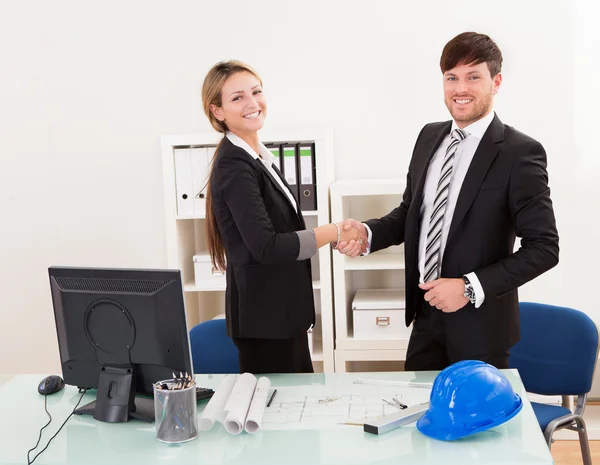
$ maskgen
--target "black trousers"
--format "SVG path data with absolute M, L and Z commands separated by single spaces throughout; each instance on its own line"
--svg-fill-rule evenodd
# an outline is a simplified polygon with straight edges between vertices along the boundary
M 494 352 L 479 351 L 475 353 L 462 353 L 456 349 L 452 341 L 459 337 L 468 337 L 463 334 L 459 335 L 447 333 L 444 322 L 444 313 L 436 308 L 431 306 L 424 299 L 417 312 L 409 342 L 404 370 L 410 371 L 441 370 L 454 363 L 463 360 L 480 360 L 490 364 L 500 369 L 508 368 L 508 361 L 509 353 L 508 349 Z
M 304 333 L 296 338 L 281 339 L 232 338 L 238 349 L 239 355 L 240 369 L 242 373 L 247 372 L 254 374 L 271 373 L 314 373 L 308 343 L 307 333 Z

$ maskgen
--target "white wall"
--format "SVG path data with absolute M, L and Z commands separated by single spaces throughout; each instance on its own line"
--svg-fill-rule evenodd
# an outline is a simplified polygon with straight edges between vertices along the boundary
M 490 4 L 476 0 L 403 2 L 393 1 L 268 1 L 190 2 L 108 1 L 92 5 L 87 1 L 0 2 L 0 258 L 0 312 L 2 319 L 0 372 L 37 372 L 60 371 L 47 271 L 48 265 L 159 267 L 166 265 L 160 150 L 160 135 L 210 130 L 201 108 L 200 86 L 205 73 L 217 60 L 240 58 L 255 67 L 262 76 L 270 106 L 267 125 L 284 126 L 307 124 L 334 126 L 337 178 L 403 177 L 418 130 L 428 121 L 448 118 L 443 102 L 438 64 L 442 46 L 459 31 L 474 30 L 490 34 L 505 54 L 504 82 L 495 107 L 502 120 L 540 140 L 546 146 L 561 243 L 561 265 L 524 288 L 522 298 L 578 307 L 600 320 L 591 285 L 600 257 L 597 246 L 587 245 L 600 223 L 594 199 L 600 192 L 594 179 L 599 170 L 596 128 L 600 99 L 597 85 L 600 33 L 595 23 L 600 11 L 593 1 L 508 0 Z

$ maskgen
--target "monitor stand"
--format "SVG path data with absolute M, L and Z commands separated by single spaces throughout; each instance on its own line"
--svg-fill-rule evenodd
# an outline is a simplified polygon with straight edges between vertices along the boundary
M 135 398 L 135 379 L 132 367 L 105 366 L 100 373 L 96 400 L 75 410 L 74 414 L 91 415 L 97 420 L 112 423 L 120 423 L 127 422 L 130 418 L 152 423 L 155 419 L 153 398 Z

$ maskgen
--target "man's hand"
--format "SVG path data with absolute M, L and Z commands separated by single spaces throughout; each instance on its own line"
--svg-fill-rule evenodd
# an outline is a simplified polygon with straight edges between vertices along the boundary
M 342 254 L 353 258 L 365 252 L 367 248 L 368 234 L 364 225 L 358 221 L 350 218 L 345 220 L 342 225 L 342 231 L 348 232 L 353 228 L 357 230 L 360 234 L 360 239 L 355 241 L 354 240 L 346 241 L 341 240 L 337 247 L 338 251 Z
M 464 296 L 465 286 L 463 279 L 459 278 L 455 279 L 441 278 L 436 280 L 428 282 L 424 284 L 419 284 L 420 288 L 426 291 L 424 298 L 429 304 L 444 312 L 448 313 L 455 312 L 463 307 L 469 302 L 468 298 Z

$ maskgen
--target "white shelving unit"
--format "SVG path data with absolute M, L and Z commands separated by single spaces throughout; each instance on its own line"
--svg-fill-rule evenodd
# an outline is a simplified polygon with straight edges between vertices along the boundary
M 204 226 L 205 220 L 204 215 L 192 216 L 181 216 L 177 214 L 177 202 L 174 155 L 175 147 L 215 147 L 222 136 L 215 133 L 198 133 L 194 134 L 163 136 L 162 141 L 164 195 L 165 199 L 167 260 L 169 268 L 179 268 L 182 273 L 188 327 L 191 328 L 199 323 L 225 313 L 225 281 L 218 283 L 213 282 L 197 285 L 194 274 L 193 256 L 199 254 L 208 254 L 205 237 Z M 327 128 L 302 128 L 263 130 L 260 137 L 263 142 L 311 141 L 315 143 L 317 191 L 317 211 L 303 211 L 307 228 L 330 223 L 329 188 L 334 178 L 332 133 Z M 311 261 L 313 276 L 313 287 L 315 295 L 316 321 L 313 331 L 313 350 L 312 357 L 315 371 L 334 372 L 332 283 L 331 268 L 331 251 L 329 247 L 323 247 Z
M 354 362 L 370 362 L 360 364 L 360 371 L 366 371 L 370 368 L 380 369 L 381 363 L 375 368 L 375 362 L 397 362 L 405 360 L 408 338 L 366 339 L 354 338 L 352 315 L 352 301 L 357 289 L 385 289 L 404 288 L 404 259 L 403 246 L 395 246 L 363 257 L 349 258 L 334 251 L 333 258 L 333 273 L 335 312 L 335 372 L 346 372 Z M 362 180 L 335 181 L 330 187 L 332 222 L 347 218 L 352 218 L 362 221 L 383 216 L 399 205 L 406 183 L 399 179 L 380 179 Z

